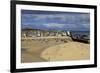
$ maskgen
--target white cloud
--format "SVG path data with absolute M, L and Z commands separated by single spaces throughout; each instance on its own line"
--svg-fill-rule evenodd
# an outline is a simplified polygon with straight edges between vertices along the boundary
M 61 28 L 65 26 L 65 24 L 61 24 L 55 23 L 51 23 L 47 24 L 43 24 L 44 26 L 49 27 L 54 27 Z
M 49 19 L 55 18 L 55 19 L 59 18 L 61 21 L 65 21 L 66 19 L 67 18 L 63 15 L 57 15 L 59 14 L 53 15 L 45 15 L 41 14 L 43 15 L 40 14 L 38 15 L 33 15 L 31 16 L 36 16 L 36 19 L 44 19 L 51 18 Z
M 81 25 L 85 28 L 90 28 L 90 25 L 88 24 L 83 24 Z

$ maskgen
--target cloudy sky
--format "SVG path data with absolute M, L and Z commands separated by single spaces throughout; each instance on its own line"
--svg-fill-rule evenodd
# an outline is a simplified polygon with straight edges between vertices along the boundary
M 83 13 L 69 12 L 62 12 L 48 11 L 41 11 L 27 10 L 21 10 L 21 24 L 22 28 L 26 28 L 28 27 L 38 29 L 43 29 L 54 30 L 52 29 L 59 30 L 66 30 L 81 31 L 85 31 L 90 30 L 90 14 L 88 13 Z

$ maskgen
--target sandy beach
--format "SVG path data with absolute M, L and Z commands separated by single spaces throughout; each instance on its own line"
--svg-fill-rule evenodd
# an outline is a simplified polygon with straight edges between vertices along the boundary
M 64 39 L 60 38 L 54 38 L 38 39 L 22 39 L 21 42 L 21 62 L 24 63 L 36 62 L 40 62 L 55 61 L 60 61 L 75 60 L 86 60 L 90 58 L 90 45 L 89 43 L 85 43 L 73 41 L 69 38 L 69 37 Z

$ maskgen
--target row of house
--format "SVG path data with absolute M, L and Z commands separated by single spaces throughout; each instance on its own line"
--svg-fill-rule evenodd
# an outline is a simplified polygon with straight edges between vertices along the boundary
M 81 32 L 82 33 L 76 32 L 62 31 L 57 31 L 53 30 L 49 31 L 51 30 L 45 30 L 31 29 L 24 29 L 23 31 L 22 29 L 21 36 L 25 38 L 26 37 L 47 37 L 51 36 L 60 37 L 65 37 L 70 36 L 72 39 L 73 40 L 77 41 L 75 40 L 80 41 L 84 41 L 82 42 L 86 41 L 84 42 L 89 42 L 90 40 L 89 34 Z
M 51 30 L 53 31 L 44 30 L 40 30 L 34 29 L 36 30 L 32 29 L 26 29 L 21 31 L 23 32 L 21 33 L 22 37 L 26 37 L 24 36 L 29 37 L 41 37 L 54 36 L 63 36 L 61 37 L 66 36 L 70 36 L 70 34 L 67 30 L 67 32 L 63 31 L 55 31 Z

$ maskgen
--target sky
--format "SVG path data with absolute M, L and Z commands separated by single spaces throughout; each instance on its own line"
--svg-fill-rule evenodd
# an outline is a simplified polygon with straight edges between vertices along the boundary
M 66 12 L 50 11 L 45 11 L 29 10 L 21 10 L 21 25 L 22 29 L 27 28 L 39 29 L 50 30 L 65 30 L 69 31 L 67 30 L 78 31 L 89 31 L 90 29 L 90 13 L 86 13 L 72 12 Z

